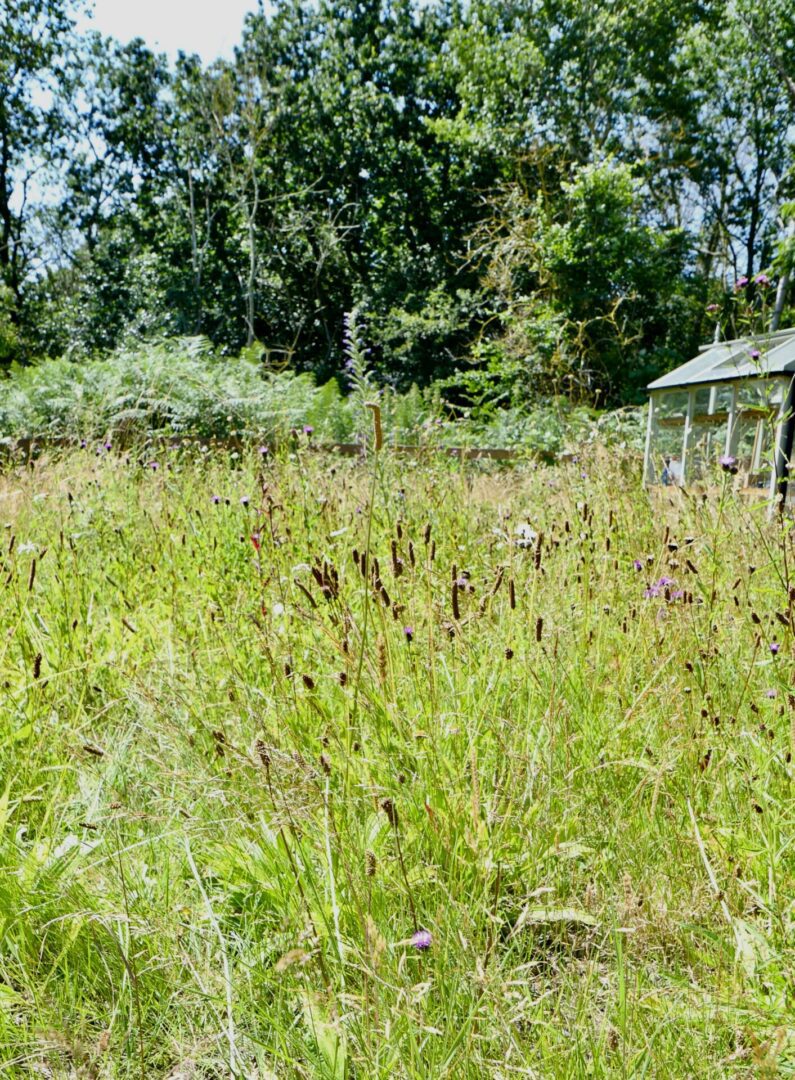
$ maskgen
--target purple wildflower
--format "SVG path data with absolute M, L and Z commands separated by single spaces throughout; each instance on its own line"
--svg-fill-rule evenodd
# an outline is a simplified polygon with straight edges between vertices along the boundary
M 664 575 L 658 579 L 658 581 L 649 586 L 644 592 L 645 598 L 656 598 L 663 594 L 667 588 L 674 584 L 673 579 Z
M 766 698 L 773 699 L 777 697 L 777 691 L 774 689 L 768 689 L 766 692 Z
M 770 279 L 768 275 L 764 273 L 759 273 L 754 279 L 755 285 L 762 287 L 768 287 L 771 283 Z
M 633 559 L 633 566 L 636 571 L 641 571 L 643 568 L 643 562 L 639 559 Z
M 83 439 L 81 439 L 80 444 L 81 449 L 86 449 L 87 447 L 87 440 Z
M 153 460 L 147 463 L 147 467 L 153 471 L 157 471 L 159 467 L 159 463 Z
M 761 354 L 760 350 L 756 348 L 752 348 L 749 353 L 750 357 L 754 360 L 758 360 L 760 358 Z
M 706 312 L 713 313 L 719 311 L 719 305 L 715 303 L 710 303 L 706 308 Z
M 240 498 L 240 502 L 243 507 L 247 507 L 250 502 L 250 496 L 245 495 Z
M 736 280 L 734 287 L 735 292 L 741 291 L 743 289 L 748 285 L 749 281 L 748 276 L 743 275 Z
M 112 444 L 110 440 L 109 440 L 104 443 L 104 448 L 106 451 L 110 451 L 112 447 Z
M 269 454 L 269 447 L 265 445 L 261 445 L 258 449 L 258 452 L 262 458 Z
M 414 632 L 414 628 L 411 626 L 404 626 L 404 633 L 408 642 L 410 642 L 413 640 Z
M 418 950 L 423 951 L 429 949 L 432 944 L 432 935 L 427 929 L 419 929 L 411 936 L 411 944 Z
M 769 647 L 771 654 L 776 655 L 780 652 L 780 644 L 776 641 L 772 641 Z
M 304 425 L 303 430 L 304 434 L 308 437 L 312 435 L 314 431 L 314 426 L 306 424 L 308 425 Z
M 214 505 L 217 505 L 221 503 L 221 497 L 217 494 L 212 496 L 211 500 Z
M 737 470 L 737 459 L 731 455 L 724 455 L 718 460 L 723 470 L 732 474 L 736 474 Z

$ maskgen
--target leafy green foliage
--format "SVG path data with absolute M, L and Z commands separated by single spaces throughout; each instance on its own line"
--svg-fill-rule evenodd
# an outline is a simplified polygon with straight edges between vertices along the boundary
M 9 108 L 0 102 L 0 141 L 15 151 L 0 171 L 0 278 L 13 294 L 5 362 L 63 355 L 82 360 L 127 343 L 176 335 L 207 336 L 224 355 L 261 341 L 276 368 L 312 373 L 320 384 L 344 375 L 344 313 L 358 310 L 375 379 L 402 392 L 443 382 L 451 405 L 509 402 L 514 407 L 564 393 L 593 405 L 631 402 L 659 371 L 687 359 L 714 328 L 708 304 L 729 308 L 735 278 L 775 272 L 783 283 L 782 312 L 792 291 L 779 251 L 784 209 L 793 196 L 792 14 L 782 1 L 652 0 L 640 11 L 627 0 L 544 0 L 540 3 L 391 0 L 287 1 L 250 14 L 234 57 L 203 67 L 197 57 L 180 56 L 173 67 L 138 40 L 124 45 L 72 33 L 67 0 L 11 5 L 3 65 Z M 46 166 L 47 199 L 20 174 Z M 51 109 L 37 106 L 36 88 L 48 88 Z M 13 88 L 4 70 L 24 72 Z
M 60 358 L 29 366 L 15 366 L 0 383 L 0 429 L 11 443 L 19 439 L 51 439 L 138 442 L 153 435 L 256 439 L 282 445 L 295 433 L 311 427 L 314 440 L 365 444 L 373 421 L 366 403 L 378 400 L 388 441 L 394 444 L 506 447 L 549 456 L 596 436 L 606 418 L 586 408 L 573 409 L 567 400 L 504 412 L 487 410 L 454 418 L 444 406 L 440 388 L 412 389 L 404 393 L 377 386 L 369 369 L 354 312 L 349 318 L 347 392 L 344 397 L 336 379 L 317 386 L 310 373 L 270 372 L 260 363 L 261 346 L 255 345 L 235 359 L 218 355 L 206 338 L 181 339 L 121 350 L 103 359 L 76 364 Z M 635 438 L 629 445 L 641 446 Z

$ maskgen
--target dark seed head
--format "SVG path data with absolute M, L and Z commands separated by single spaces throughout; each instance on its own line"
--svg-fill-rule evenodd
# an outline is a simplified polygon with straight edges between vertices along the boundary
M 398 828 L 398 814 L 393 802 L 391 799 L 387 798 L 381 801 L 381 808 L 384 812 L 391 826 L 394 828 Z

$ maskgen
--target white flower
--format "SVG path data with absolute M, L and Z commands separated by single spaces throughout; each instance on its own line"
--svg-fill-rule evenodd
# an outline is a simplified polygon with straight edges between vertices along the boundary
M 274 617 L 281 617 L 284 613 L 285 609 L 283 604 L 279 602 L 272 605 L 272 613 Z
M 532 528 L 529 523 L 525 522 L 517 526 L 515 531 L 518 538 L 516 542 L 516 547 L 525 548 L 532 546 L 535 542 L 537 538 L 537 534 Z
M 19 554 L 32 553 L 37 552 L 37 545 L 32 542 L 23 542 L 18 546 L 17 550 Z

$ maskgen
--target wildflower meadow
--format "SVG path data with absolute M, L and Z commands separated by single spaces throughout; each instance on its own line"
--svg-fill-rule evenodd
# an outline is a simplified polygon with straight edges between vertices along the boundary
M 733 497 L 729 472 L 714 499 L 642 490 L 636 454 L 595 450 L 569 464 L 501 466 L 436 457 L 410 462 L 384 449 L 353 461 L 319 451 L 301 429 L 279 449 L 257 444 L 237 452 L 192 445 L 124 450 L 100 440 L 5 462 L 0 475 L 0 824 L 0 1072 L 18 1078 L 397 1078 L 774 1077 L 795 1072 L 795 861 L 792 520 Z

